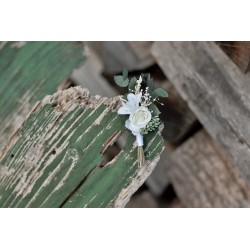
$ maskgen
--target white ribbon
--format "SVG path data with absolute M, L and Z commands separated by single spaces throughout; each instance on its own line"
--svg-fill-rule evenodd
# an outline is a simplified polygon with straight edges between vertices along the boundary
M 143 146 L 143 136 L 141 134 L 137 134 L 136 137 L 136 139 L 138 146 Z

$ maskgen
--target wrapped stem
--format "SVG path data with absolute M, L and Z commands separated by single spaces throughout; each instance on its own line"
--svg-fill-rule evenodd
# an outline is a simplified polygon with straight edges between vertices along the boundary
M 138 164 L 140 168 L 144 165 L 145 161 L 145 158 L 144 153 L 143 146 L 138 146 Z
M 141 134 L 137 134 L 136 137 L 136 139 L 138 147 L 138 163 L 139 167 L 142 167 L 144 165 L 145 161 L 145 159 L 143 147 L 143 136 Z

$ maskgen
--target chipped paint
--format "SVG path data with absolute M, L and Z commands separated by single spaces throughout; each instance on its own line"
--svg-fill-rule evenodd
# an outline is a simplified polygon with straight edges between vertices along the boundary
M 66 207 L 70 206 L 77 207 L 94 207 L 123 206 L 132 194 L 137 190 L 154 168 L 164 147 L 159 133 L 152 133 L 146 141 L 145 148 L 147 156 L 146 164 L 143 169 L 138 169 L 136 148 L 134 136 L 129 136 L 124 149 L 102 168 L 99 167 L 103 159 L 102 155 L 108 147 L 115 142 L 125 129 L 124 124 L 125 118 L 117 115 L 117 109 L 120 105 L 120 99 L 116 97 L 110 99 L 97 96 L 91 97 L 86 89 L 76 87 L 55 93 L 54 95 L 45 97 L 42 101 L 35 106 L 26 121 L 9 143 L 10 145 L 3 153 L 0 164 L 4 165 L 9 174 L 5 174 L 3 179 L 0 174 L 0 191 L 2 195 L 0 202 L 0 207 Z
M 72 42 L 29 42 L 25 43 L 21 42 L 1 42 L 0 45 L 1 55 L 0 59 L 1 69 L 5 69 L 0 73 L 0 107 L 5 107 L 0 110 L 1 127 L 0 136 L 0 149 L 4 148 L 12 134 L 20 127 L 36 102 L 46 96 L 46 95 L 54 93 L 59 85 L 69 76 L 73 69 L 79 66 L 84 62 L 85 58 L 81 52 L 84 49 Z
M 17 41 L 19 42 L 14 42 L 11 44 L 11 48 L 18 48 L 18 49 L 26 45 L 26 42 L 24 41 Z

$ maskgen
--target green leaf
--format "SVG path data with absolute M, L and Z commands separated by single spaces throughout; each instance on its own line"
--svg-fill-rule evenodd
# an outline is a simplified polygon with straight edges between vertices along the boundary
M 128 77 L 128 71 L 125 67 L 123 70 L 123 78 L 125 81 Z
M 130 80 L 129 86 L 129 90 L 134 90 L 135 88 L 137 79 L 134 77 Z
M 119 75 L 118 76 L 114 76 L 114 80 L 118 86 L 123 87 L 127 87 L 129 83 L 129 80 L 128 79 L 124 80 L 123 77 L 124 76 Z
M 153 86 L 153 78 L 151 78 L 150 74 L 148 74 L 147 79 L 147 84 Z
M 127 100 L 127 97 L 129 93 L 124 94 L 122 97 L 124 100 Z
M 144 128 L 140 130 L 142 134 L 147 134 L 152 131 L 156 130 L 159 126 L 161 122 L 160 123 L 160 119 L 156 116 L 154 117 L 150 120 L 150 121 Z
M 158 97 L 163 97 L 167 98 L 168 97 L 168 93 L 163 89 L 162 88 L 159 88 L 155 89 L 152 93 L 152 98 L 154 99 Z
M 149 110 L 152 111 L 152 116 L 157 116 L 161 113 L 158 108 L 155 104 L 151 104 L 149 107 Z

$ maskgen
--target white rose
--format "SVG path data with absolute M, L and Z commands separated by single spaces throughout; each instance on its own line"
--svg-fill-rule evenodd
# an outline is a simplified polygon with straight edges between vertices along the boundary
M 129 118 L 125 123 L 125 127 L 129 129 L 136 137 L 137 142 L 138 146 L 143 146 L 143 137 L 140 132 L 140 129 L 144 128 L 148 123 L 151 119 L 152 116 L 150 111 L 145 107 L 142 106 L 138 108 L 132 113 L 131 113 Z
M 150 111 L 145 107 L 142 106 L 138 108 L 134 113 L 130 114 L 129 120 L 130 120 L 132 127 L 134 127 L 138 129 L 144 128 L 148 123 L 151 119 L 152 116 Z

